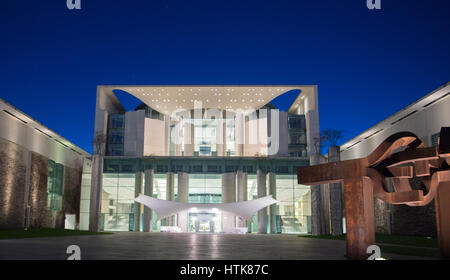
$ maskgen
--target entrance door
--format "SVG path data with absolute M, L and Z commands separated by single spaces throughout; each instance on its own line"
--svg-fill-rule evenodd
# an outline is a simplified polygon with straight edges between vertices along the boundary
M 189 215 L 189 224 L 188 231 L 191 232 L 216 232 L 219 228 L 220 222 L 218 219 L 219 214 L 218 213 L 210 212 L 190 212 Z
M 201 220 L 203 221 L 199 221 L 199 232 L 208 232 L 212 231 L 210 229 L 210 221 L 208 220 Z

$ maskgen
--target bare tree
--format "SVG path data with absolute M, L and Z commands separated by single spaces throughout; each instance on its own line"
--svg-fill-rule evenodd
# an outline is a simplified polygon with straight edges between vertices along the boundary
M 313 140 L 313 144 L 315 149 L 315 153 L 319 154 L 320 156 L 321 152 L 321 151 L 323 147 L 324 141 L 323 136 L 319 137 L 314 137 Z
M 342 139 L 343 138 L 343 134 L 342 130 L 328 129 L 321 132 L 321 138 L 325 144 L 327 142 L 330 147 L 335 146 L 337 146 L 338 141 Z
M 94 137 L 93 142 L 94 150 L 94 154 L 97 154 L 103 156 L 105 153 L 106 144 L 107 136 L 102 132 L 97 132 Z

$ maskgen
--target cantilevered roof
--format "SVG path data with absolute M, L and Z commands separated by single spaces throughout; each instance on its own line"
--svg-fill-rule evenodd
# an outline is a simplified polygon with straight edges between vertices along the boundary
M 260 108 L 271 101 L 275 98 L 291 90 L 300 90 L 300 94 L 304 88 L 312 86 L 297 86 L 293 85 L 285 86 L 229 86 L 222 85 L 218 86 L 99 86 L 99 90 L 111 92 L 115 90 L 122 90 L 136 97 L 150 107 L 164 114 L 170 114 L 175 111 L 183 109 L 189 110 L 195 108 L 195 103 L 200 101 L 203 108 L 215 108 L 227 110 L 255 110 Z

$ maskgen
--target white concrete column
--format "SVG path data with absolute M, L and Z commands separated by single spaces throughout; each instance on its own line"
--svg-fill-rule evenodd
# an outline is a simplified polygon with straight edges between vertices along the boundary
M 223 117 L 221 119 L 217 120 L 216 135 L 216 148 L 217 156 L 224 156 L 224 133 L 225 133 L 223 124 L 225 123 Z M 221 116 L 223 115 L 221 111 Z
M 245 134 L 245 117 L 243 113 L 236 113 L 235 120 L 235 152 L 236 156 L 243 156 L 244 154 Z
M 135 202 L 134 205 L 134 230 L 135 232 L 139 232 L 141 228 L 141 210 L 142 204 Z M 143 176 L 143 172 L 137 172 L 135 175 L 135 197 L 137 197 L 142 191 Z
M 270 222 L 270 233 L 272 234 L 276 233 L 276 217 L 278 214 L 278 207 L 276 204 L 272 204 L 269 208 L 270 216 L 269 220 Z M 272 172 L 268 172 L 268 183 L 269 195 L 272 195 L 273 198 L 276 199 L 276 174 Z
M 229 203 L 236 202 L 236 173 L 234 172 L 231 172 L 227 173 L 223 173 L 222 176 L 222 203 Z M 226 212 L 222 212 L 222 231 L 226 228 L 232 228 L 236 226 L 236 216 L 232 214 Z
M 189 174 L 185 172 L 178 172 L 177 177 L 178 175 L 178 188 L 177 201 L 180 202 L 188 202 L 189 196 Z M 178 213 L 177 226 L 180 227 L 182 232 L 187 232 L 188 227 L 187 222 L 188 224 L 188 211 L 183 211 Z
M 171 132 L 170 125 L 170 116 L 168 115 L 164 115 L 165 135 L 164 133 L 165 147 L 165 148 L 164 152 L 167 157 L 170 153 L 170 141 L 171 135 L 170 137 Z
M 226 114 L 224 110 L 223 114 L 222 131 L 222 141 L 223 145 L 222 152 L 223 156 L 227 156 L 227 129 L 226 118 Z
M 171 201 L 175 200 L 174 199 L 174 174 L 173 172 L 170 172 L 166 173 L 166 200 Z M 172 216 L 165 218 L 166 223 L 164 223 L 168 226 L 173 226 L 174 224 L 174 217 Z
M 241 170 L 238 170 L 236 175 L 237 179 L 237 201 L 239 202 L 243 201 L 247 201 L 247 195 L 248 197 L 247 188 L 247 173 L 245 173 Z M 244 218 L 240 217 L 237 217 L 237 226 L 240 227 L 247 227 L 247 222 Z
M 182 136 L 184 129 L 181 118 L 176 120 L 174 128 L 174 144 L 173 142 L 174 150 L 174 155 L 177 156 L 181 156 L 182 146 Z
M 143 173 L 145 174 L 144 195 L 151 196 L 153 196 L 153 187 L 154 173 L 153 169 L 148 169 Z M 143 225 L 143 232 L 151 232 L 152 230 L 152 209 L 149 208 L 144 206 Z
M 266 184 L 266 173 L 259 169 L 257 171 L 257 193 L 258 199 L 267 195 Z M 267 206 L 259 211 L 258 212 L 258 233 L 265 234 L 267 233 Z
M 96 154 L 93 155 L 92 163 L 91 186 L 89 216 L 89 231 L 93 231 L 96 232 L 100 231 L 101 225 L 100 227 L 101 217 L 101 209 L 103 178 L 103 156 Z
M 192 117 L 190 120 L 189 118 L 189 123 L 187 122 L 184 123 L 184 156 L 193 156 L 194 150 L 194 127 Z

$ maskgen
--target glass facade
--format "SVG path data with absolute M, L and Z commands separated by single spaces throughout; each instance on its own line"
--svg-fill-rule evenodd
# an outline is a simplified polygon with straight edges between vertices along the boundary
M 275 224 L 275 233 L 307 233 L 311 232 L 311 218 L 310 187 L 297 184 L 297 175 L 283 174 L 276 174 L 276 198 L 279 202 L 275 206 L 275 213 L 271 213 L 268 210 L 268 225 L 271 223 L 269 219 L 274 219 L 273 223 Z M 257 182 L 256 175 L 250 173 L 247 180 L 248 200 L 258 199 L 257 190 Z M 257 232 L 257 214 L 255 214 L 252 222 L 250 225 L 249 232 Z M 268 186 L 268 175 L 267 178 L 266 186 Z M 267 194 L 270 192 L 267 189 Z
M 107 142 L 106 147 L 107 149 L 106 154 L 110 156 L 119 156 L 123 155 L 124 149 L 124 134 L 125 122 L 123 114 L 111 114 L 108 118 L 108 127 Z
M 438 145 L 438 142 L 440 135 L 439 131 L 438 133 L 433 134 L 431 137 L 431 145 L 435 147 L 436 146 Z
M 110 231 L 133 231 L 135 215 L 134 210 L 135 184 L 136 172 L 152 167 L 154 171 L 153 192 L 153 197 L 166 200 L 168 187 L 167 182 L 168 172 L 173 172 L 174 185 L 173 192 L 175 201 L 177 201 L 178 185 L 178 177 L 172 166 L 165 166 L 158 172 L 156 166 L 162 166 L 161 162 L 153 161 L 151 166 L 148 162 L 140 162 L 135 159 L 110 159 L 106 158 L 104 167 L 101 212 L 101 230 Z M 296 169 L 294 167 L 305 164 L 297 161 L 292 161 L 290 166 L 282 167 L 285 163 L 278 161 L 276 176 L 276 199 L 280 202 L 276 204 L 274 213 L 268 212 L 268 232 L 271 222 L 275 225 L 275 233 L 307 233 L 311 231 L 311 212 L 310 187 L 297 184 L 296 175 L 291 173 Z M 189 173 L 188 198 L 188 203 L 222 203 L 222 172 L 228 168 L 221 168 L 215 172 Z M 177 221 L 186 221 L 187 230 L 193 232 L 220 232 L 222 228 L 222 213 L 216 211 L 212 208 L 208 211 L 192 209 L 186 212 L 179 213 L 172 218 L 173 224 L 177 226 Z M 245 170 L 247 174 L 247 199 L 252 200 L 258 198 L 257 190 L 256 169 L 263 169 L 267 172 L 271 171 L 262 165 L 256 166 L 255 161 L 250 169 L 250 162 L 245 164 Z M 83 176 L 81 200 L 81 228 L 87 228 L 90 188 L 90 174 L 86 172 Z M 167 220 L 157 221 L 157 215 L 153 211 L 153 223 L 152 230 L 159 231 L 162 225 L 167 225 Z M 249 224 L 249 232 L 257 232 L 257 213 Z M 180 215 L 185 215 L 185 219 L 180 219 Z M 191 160 L 190 164 L 199 165 Z M 145 183 L 145 176 L 143 176 L 143 186 Z M 144 208 L 141 204 L 141 214 Z M 190 169 L 185 166 L 181 169 Z M 238 165 L 232 167 L 237 169 Z M 200 165 L 201 170 L 205 169 Z M 266 186 L 270 185 L 266 181 Z
M 103 184 L 101 208 L 101 229 L 108 231 L 130 231 L 134 229 L 134 209 L 135 187 L 135 174 L 119 173 L 107 173 L 103 175 Z
M 307 155 L 306 127 L 306 121 L 304 115 L 293 115 L 291 113 L 288 117 L 288 144 L 289 156 L 294 157 L 306 157 Z
M 101 230 L 110 231 L 134 231 L 135 219 L 142 218 L 136 216 L 134 198 L 143 190 L 135 191 L 136 173 L 150 168 L 154 170 L 153 183 L 153 197 L 164 200 L 168 199 L 168 176 L 174 175 L 173 200 L 178 202 L 178 179 L 177 172 L 189 172 L 188 203 L 222 203 L 222 174 L 240 170 L 247 174 L 247 200 L 258 199 L 256 174 L 257 170 L 276 174 L 276 198 L 279 202 L 272 208 L 273 214 L 268 210 L 268 230 L 275 224 L 275 233 L 307 233 L 311 230 L 310 187 L 297 185 L 296 171 L 298 166 L 308 165 L 305 116 L 288 114 L 288 147 L 289 157 L 278 158 L 264 157 L 248 157 L 236 156 L 236 123 L 234 118 L 205 119 L 183 118 L 181 130 L 172 122 L 165 122 L 164 127 L 168 130 L 169 139 L 181 139 L 181 143 L 166 142 L 162 154 L 157 156 L 131 157 L 124 157 L 125 114 L 110 114 L 108 118 L 107 139 L 102 183 L 101 218 Z M 222 214 L 212 209 L 200 212 L 192 209 L 157 222 L 157 215 L 153 210 L 153 231 L 159 231 L 162 225 L 177 225 L 178 221 L 186 222 L 187 231 L 221 232 L 222 228 Z M 80 219 L 80 228 L 87 229 L 89 220 L 90 171 L 83 173 Z M 194 157 L 184 157 L 186 125 L 191 123 L 193 132 L 193 147 L 189 146 L 189 151 Z M 145 109 L 145 117 L 164 121 L 164 115 L 144 105 L 140 105 L 136 110 Z M 257 232 L 257 214 L 249 224 L 249 232 Z M 219 146 L 223 139 L 219 137 L 224 137 L 226 142 L 225 146 Z M 224 157 L 217 157 L 223 147 Z M 142 214 L 145 208 L 140 204 Z M 143 187 L 146 182 L 143 177 Z M 225 126 L 224 136 L 222 133 Z
M 233 118 L 231 119 L 226 119 L 226 150 L 227 156 L 234 156 L 236 151 L 235 150 L 236 145 L 235 140 L 235 119 Z
M 48 209 L 53 210 L 62 210 L 62 196 L 63 192 L 64 172 L 64 166 L 60 164 L 50 160 L 49 162 L 48 169 L 47 194 L 48 192 Z
M 311 231 L 311 218 L 310 188 L 311 187 L 297 184 L 297 175 L 276 175 L 276 199 L 281 202 L 276 204 L 277 211 L 274 216 L 276 227 L 276 232 L 283 233 L 306 233 Z
M 217 120 L 194 120 L 194 155 L 203 156 L 208 156 L 217 155 Z

